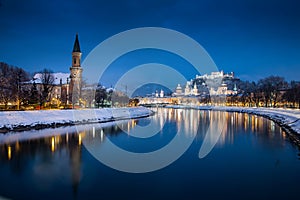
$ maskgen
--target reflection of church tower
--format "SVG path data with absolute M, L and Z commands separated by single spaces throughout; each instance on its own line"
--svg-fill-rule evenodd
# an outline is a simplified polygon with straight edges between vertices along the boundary
M 81 62 L 81 58 L 82 52 L 81 54 L 80 47 L 78 38 L 78 34 L 76 34 L 76 38 L 74 44 L 72 55 L 72 66 L 70 69 L 70 76 L 71 80 L 70 85 L 70 101 L 71 101 L 73 105 L 79 105 L 79 101 L 81 93 L 81 89 L 82 73 Z
M 70 139 L 68 144 L 68 148 L 70 157 L 71 178 L 73 193 L 74 197 L 76 197 L 78 192 L 80 182 L 81 178 L 81 162 L 82 164 L 81 156 L 82 152 L 81 151 L 81 141 L 82 137 L 81 133 L 79 133 L 78 138 L 77 140 L 77 135 L 74 134 L 70 136 L 69 135 Z

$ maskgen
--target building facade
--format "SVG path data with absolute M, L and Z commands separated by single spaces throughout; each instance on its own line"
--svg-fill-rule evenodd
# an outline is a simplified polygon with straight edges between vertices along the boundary
M 36 73 L 30 81 L 23 83 L 23 86 L 28 88 L 28 90 L 32 90 L 33 86 L 37 93 L 37 98 L 36 103 L 30 103 L 33 104 L 39 104 L 44 107 L 47 104 L 68 108 L 70 107 L 81 106 L 82 77 L 81 57 L 82 53 L 81 53 L 79 41 L 77 33 L 76 35 L 75 42 L 74 42 L 72 54 L 72 65 L 69 69 L 71 73 L 52 73 L 47 70 L 39 73 Z M 47 86 L 49 92 L 46 97 L 44 94 L 44 91 Z
M 79 106 L 80 104 L 81 95 L 82 79 L 82 72 L 83 70 L 81 66 L 81 57 L 82 53 L 81 52 L 79 43 L 78 34 L 76 34 L 76 36 L 73 48 L 72 55 L 72 65 L 70 68 L 70 97 L 69 99 L 73 106 Z

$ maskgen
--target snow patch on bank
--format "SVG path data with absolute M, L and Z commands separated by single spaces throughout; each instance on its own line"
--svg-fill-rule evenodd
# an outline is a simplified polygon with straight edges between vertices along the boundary
M 90 123 L 96 123 L 107 122 L 124 119 L 129 119 L 141 117 L 145 117 L 150 115 L 154 112 L 144 107 L 136 107 L 132 108 L 112 108 L 94 109 L 72 110 L 51 110 L 29 111 L 10 111 L 0 112 L 0 129 L 3 132 L 16 131 L 16 130 L 40 128 L 45 128 L 66 125 L 70 125 Z

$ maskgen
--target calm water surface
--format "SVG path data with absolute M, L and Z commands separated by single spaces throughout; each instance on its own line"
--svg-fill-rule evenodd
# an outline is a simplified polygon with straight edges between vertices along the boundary
M 289 199 L 298 197 L 300 185 L 300 169 L 299 150 L 289 140 L 285 132 L 273 122 L 264 118 L 248 114 L 174 109 L 157 109 L 157 114 L 149 118 L 97 125 L 93 124 L 75 127 L 68 127 L 35 131 L 0 136 L 0 197 L 11 199 Z M 99 141 L 99 148 L 105 147 L 108 140 L 123 149 L 137 153 L 154 151 L 167 145 L 174 137 L 178 129 L 184 130 L 184 137 L 190 137 L 195 136 L 193 143 L 181 157 L 169 166 L 160 170 L 148 173 L 136 174 L 121 172 L 105 166 L 91 155 L 85 145 L 95 141 Z M 216 127 L 222 127 L 223 131 L 215 147 L 205 158 L 199 159 L 198 154 L 207 130 L 214 122 Z M 130 135 L 133 130 L 140 126 L 145 126 L 152 121 L 163 129 L 150 138 L 137 138 Z M 226 123 L 220 123 L 221 118 Z

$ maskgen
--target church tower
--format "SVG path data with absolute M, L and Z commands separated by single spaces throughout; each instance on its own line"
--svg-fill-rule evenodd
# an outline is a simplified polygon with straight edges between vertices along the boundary
M 80 102 L 79 101 L 81 94 L 82 73 L 81 62 L 81 58 L 82 52 L 81 54 L 78 36 L 78 34 L 76 34 L 76 38 L 74 44 L 72 55 L 72 67 L 70 67 L 70 91 L 70 100 L 73 106 L 78 105 L 79 105 Z

